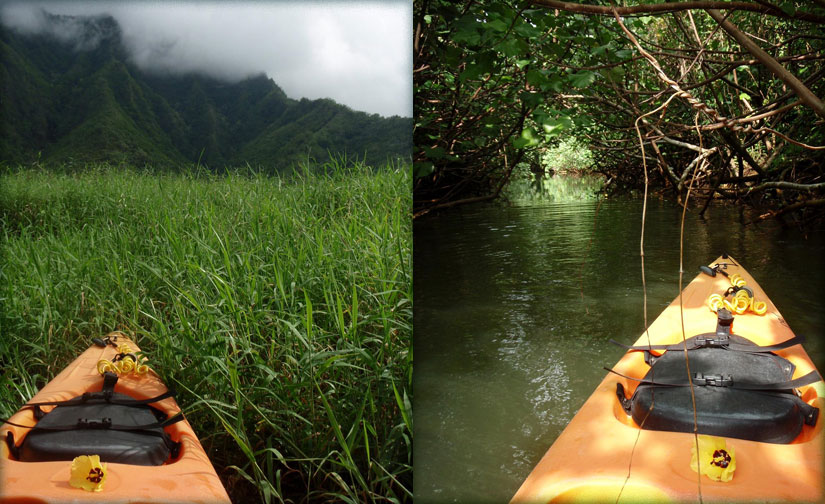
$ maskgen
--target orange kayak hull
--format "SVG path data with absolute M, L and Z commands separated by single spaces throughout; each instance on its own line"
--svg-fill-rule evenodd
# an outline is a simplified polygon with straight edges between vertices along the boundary
M 700 480 L 691 465 L 694 434 L 688 433 L 642 430 L 623 410 L 616 395 L 617 383 L 621 383 L 630 397 L 638 383 L 609 372 L 526 479 L 512 499 L 511 503 L 611 502 L 698 502 L 700 489 L 703 502 L 726 501 L 796 501 L 819 502 L 823 500 L 823 454 L 822 413 L 814 426 L 806 425 L 791 444 L 775 444 L 727 438 L 727 444 L 735 449 L 736 467 L 733 479 L 728 482 L 716 482 L 703 475 Z M 681 298 L 677 297 L 649 327 L 650 344 L 682 343 L 682 318 L 686 337 L 714 331 L 717 317 L 706 302 L 710 294 L 723 292 L 732 285 L 725 276 L 700 274 L 682 291 Z M 755 300 L 767 302 L 767 312 L 762 316 L 749 312 L 735 316 L 731 333 L 747 338 L 761 346 L 779 343 L 794 337 L 793 333 L 777 309 L 752 277 L 740 265 L 731 265 L 724 271 L 741 275 L 753 291 Z M 642 352 L 627 352 L 613 368 L 620 374 L 641 379 L 649 369 Z M 796 364 L 795 379 L 815 370 L 815 366 L 801 345 L 774 352 Z M 824 411 L 825 385 L 821 381 L 798 389 L 803 401 Z M 642 334 L 634 345 L 648 345 L 648 334 Z M 720 257 L 713 264 L 733 261 Z
M 0 443 L 0 503 L 59 503 L 82 502 L 131 503 L 230 503 L 229 498 L 210 461 L 188 421 L 184 420 L 164 428 L 174 440 L 181 443 L 181 449 L 178 457 L 159 466 L 146 466 L 112 463 L 107 464 L 107 478 L 101 492 L 91 492 L 71 487 L 69 483 L 71 461 L 25 462 L 14 460 L 5 442 Z M 102 378 L 97 369 L 97 362 L 102 359 L 111 360 L 118 351 L 108 344 L 104 349 L 93 345 L 67 367 L 29 401 L 32 402 L 63 401 L 87 393 L 101 390 Z M 137 399 L 148 399 L 165 393 L 168 389 L 152 370 L 143 375 L 125 374 L 120 377 L 114 390 Z M 30 429 L 3 424 L 0 433 L 4 442 L 8 432 L 12 433 L 18 446 Z M 11 422 L 22 425 L 36 424 L 31 408 L 23 408 L 10 418 Z M 170 417 L 181 411 L 173 397 L 152 404 Z M 135 351 L 139 351 L 138 346 L 120 335 L 117 343 L 126 343 Z

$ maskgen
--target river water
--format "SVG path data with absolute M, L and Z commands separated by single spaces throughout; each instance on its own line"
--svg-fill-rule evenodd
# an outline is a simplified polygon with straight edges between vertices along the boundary
M 645 329 L 640 255 L 641 201 L 590 201 L 525 207 L 474 206 L 418 220 L 414 223 L 414 371 L 414 497 L 416 504 L 451 502 L 507 502 L 605 374 L 603 366 L 612 366 L 624 352 L 607 341 L 611 338 L 631 344 Z M 803 233 L 771 221 L 745 227 L 739 209 L 711 208 L 704 219 L 689 213 L 685 221 L 684 285 L 698 273 L 698 269 L 726 251 L 755 277 L 796 333 L 809 336 L 805 348 L 822 371 L 825 360 L 825 342 L 820 341 L 825 313 L 823 253 L 825 249 L 825 234 L 820 230 Z M 648 204 L 644 244 L 648 318 L 651 322 L 678 294 L 680 206 L 654 200 Z

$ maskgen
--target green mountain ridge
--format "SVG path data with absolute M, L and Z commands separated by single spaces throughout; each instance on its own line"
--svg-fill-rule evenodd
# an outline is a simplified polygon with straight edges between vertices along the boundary
M 246 165 L 260 166 L 272 171 L 284 170 L 309 157 L 323 163 L 332 154 L 377 164 L 396 159 L 409 160 L 412 148 L 412 118 L 388 117 L 354 111 L 329 99 L 290 99 L 274 81 L 261 73 L 232 84 L 203 74 L 167 75 L 142 71 L 130 61 L 117 22 L 109 16 L 85 17 L 61 16 L 43 13 L 52 30 L 42 34 L 24 34 L 0 25 L 0 160 L 9 163 L 54 163 L 100 161 L 162 167 L 198 162 L 213 168 Z

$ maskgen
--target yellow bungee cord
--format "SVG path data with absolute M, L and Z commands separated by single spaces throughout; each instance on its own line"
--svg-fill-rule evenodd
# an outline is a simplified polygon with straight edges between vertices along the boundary
M 734 313 L 742 315 L 749 310 L 758 315 L 764 315 L 767 310 L 767 304 L 762 301 L 758 301 L 749 294 L 749 290 L 744 289 L 746 282 L 742 276 L 738 274 L 731 274 L 729 278 L 731 285 L 737 289 L 730 300 L 720 294 L 711 294 L 708 298 L 708 303 L 710 308 L 713 312 L 717 312 L 721 308 L 725 308 Z
M 148 372 L 149 366 L 145 364 L 145 361 L 138 363 L 137 358 L 132 349 L 127 344 L 123 343 L 117 347 L 118 353 L 112 360 L 101 359 L 97 364 L 97 371 L 102 375 L 108 371 L 121 375 L 131 373 L 138 375 L 144 374 Z

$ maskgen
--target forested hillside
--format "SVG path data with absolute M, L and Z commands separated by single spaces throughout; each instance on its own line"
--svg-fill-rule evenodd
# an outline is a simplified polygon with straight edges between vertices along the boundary
M 357 112 L 330 100 L 289 99 L 273 80 L 262 74 L 232 84 L 205 75 L 165 75 L 145 73 L 132 64 L 124 47 L 120 27 L 111 16 L 81 18 L 46 14 L 47 21 L 55 25 L 51 33 L 60 33 L 63 27 L 72 27 L 72 37 L 21 33 L 4 26 L 0 27 L 0 160 L 10 163 L 52 163 L 104 161 L 164 167 L 199 161 L 213 168 L 250 164 L 274 171 L 284 169 L 309 156 L 322 163 L 330 153 L 377 164 L 398 158 L 410 158 L 412 119 Z

